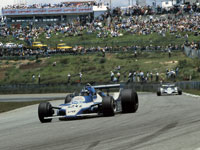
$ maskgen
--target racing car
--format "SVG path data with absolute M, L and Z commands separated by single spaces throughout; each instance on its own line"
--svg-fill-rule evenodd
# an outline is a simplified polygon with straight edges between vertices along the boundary
M 50 104 L 50 102 L 41 102 L 38 107 L 38 116 L 41 123 L 51 122 L 53 118 L 57 118 L 60 120 L 73 119 L 82 117 L 93 116 L 114 116 L 116 112 L 129 113 L 135 113 L 138 109 L 139 104 L 137 92 L 131 89 L 122 89 L 119 84 L 104 85 L 92 86 L 88 83 L 81 91 L 79 94 L 75 94 L 77 93 L 67 95 L 64 101 L 64 102 L 65 103 L 55 107 Z M 112 88 L 119 88 L 120 92 L 119 93 L 115 93 L 111 96 L 108 91 L 105 94 L 102 90 L 106 89 L 108 90 Z
M 173 84 L 163 84 L 163 86 L 162 84 L 160 88 L 159 86 L 157 93 L 157 96 L 166 95 L 182 95 L 182 90 L 178 87 Z

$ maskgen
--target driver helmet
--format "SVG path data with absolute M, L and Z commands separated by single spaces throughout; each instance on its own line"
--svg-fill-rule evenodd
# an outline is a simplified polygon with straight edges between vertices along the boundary
M 89 90 L 85 89 L 81 91 L 81 94 L 85 96 L 89 96 L 90 93 Z
M 91 86 L 91 84 L 89 83 L 87 83 L 86 86 Z

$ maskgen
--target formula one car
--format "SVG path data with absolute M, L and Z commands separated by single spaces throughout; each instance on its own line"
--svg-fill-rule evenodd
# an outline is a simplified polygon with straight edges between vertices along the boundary
M 139 105 L 138 96 L 136 92 L 131 89 L 121 89 L 119 84 L 105 85 L 96 86 L 92 86 L 88 83 L 81 91 L 79 94 L 71 94 L 66 96 L 64 103 L 56 107 L 52 106 L 49 102 L 43 102 L 39 104 L 38 109 L 38 116 L 41 123 L 51 122 L 53 118 L 59 118 L 59 120 L 73 119 L 75 118 L 91 116 L 95 115 L 96 116 L 113 116 L 118 112 L 129 113 L 133 113 L 137 111 Z M 105 93 L 101 91 L 104 89 L 109 89 L 111 88 L 120 88 L 120 91 L 119 93 L 114 93 L 114 95 L 110 97 L 109 93 L 105 94 Z
M 159 87 L 157 92 L 157 96 L 166 95 L 174 95 L 172 94 L 176 95 L 174 94 L 181 95 L 182 95 L 182 90 L 178 87 L 173 84 L 164 84 L 166 85 L 161 85 L 161 87 Z

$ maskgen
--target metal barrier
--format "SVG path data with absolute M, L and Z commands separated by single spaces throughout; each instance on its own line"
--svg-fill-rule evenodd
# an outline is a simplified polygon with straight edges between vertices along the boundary
M 196 50 L 186 46 L 184 46 L 184 51 L 187 56 L 191 58 L 200 58 L 200 50 Z
M 0 93 L 3 94 L 27 93 L 52 93 L 69 92 L 73 92 L 82 88 L 82 85 L 76 84 L 77 85 L 63 84 L 12 84 L 13 85 L 9 84 L 5 85 L 0 85 Z
M 11 85 L 10 84 L 6 85 L 0 85 L 0 93 L 3 94 L 25 93 L 54 93 L 76 92 L 74 91 L 78 92 L 81 90 L 84 85 L 82 84 L 72 84 L 74 85 L 68 84 L 26 84 L 16 84 Z M 135 90 L 137 91 L 156 92 L 158 88 L 160 85 L 160 83 L 131 83 L 127 84 L 125 83 L 121 83 L 122 87 L 126 88 L 130 88 Z M 176 82 L 175 84 L 182 89 L 200 89 L 200 81 L 183 81 L 179 82 Z M 106 83 L 100 83 L 96 85 L 104 84 Z
M 200 90 L 200 81 L 184 81 L 180 82 L 177 82 L 176 85 L 181 88 L 184 89 L 193 89 Z

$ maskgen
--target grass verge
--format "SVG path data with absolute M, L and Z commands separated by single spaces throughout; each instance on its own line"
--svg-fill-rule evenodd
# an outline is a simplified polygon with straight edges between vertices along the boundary
M 36 102 L 0 102 L 0 113 L 6 112 L 19 108 L 25 107 L 31 105 L 38 104 L 42 101 L 36 101 L 38 102 L 34 101 Z
M 199 95 L 200 97 L 200 91 L 199 90 L 191 89 L 193 90 L 188 89 L 186 90 L 184 90 L 184 92 L 196 95 Z

